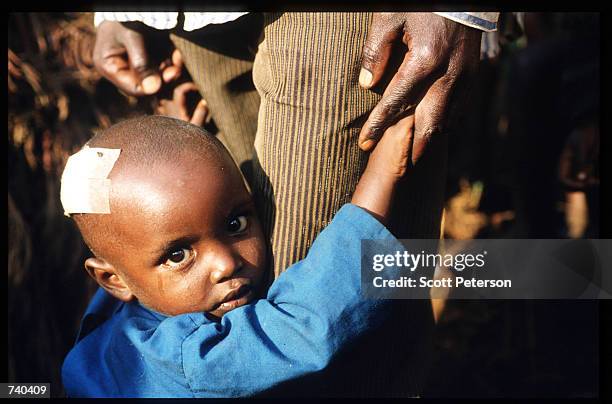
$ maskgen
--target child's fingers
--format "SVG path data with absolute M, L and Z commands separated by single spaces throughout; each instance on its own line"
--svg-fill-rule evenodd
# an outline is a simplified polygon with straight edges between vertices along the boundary
M 144 91 L 139 73 L 130 66 L 129 62 L 122 56 L 109 56 L 102 61 L 99 68 L 104 76 L 114 84 L 122 91 L 132 95 L 142 96 L 148 94 L 148 93 Z
M 411 114 L 401 119 L 400 119 L 396 125 L 399 132 L 407 136 L 412 136 L 412 133 L 414 129 L 414 118 L 415 118 L 414 114 Z
M 415 125 L 414 113 L 402 118 L 393 125 L 386 129 L 382 137 L 375 147 L 373 153 L 385 156 L 386 164 L 395 169 L 395 175 L 402 178 L 410 165 L 414 135 L 414 123 Z
M 397 179 L 404 177 L 411 164 L 412 145 L 414 125 L 414 115 L 410 115 L 402 118 L 384 131 L 382 136 L 373 149 L 369 157 L 368 166 L 367 170 L 378 175 L 387 176 Z
M 203 98 L 197 105 L 190 121 L 191 123 L 199 126 L 203 126 L 208 114 L 208 108 L 207 103 Z
M 383 136 L 390 136 L 396 139 L 394 140 L 403 146 L 403 147 L 407 147 L 412 142 L 414 133 L 414 122 L 415 124 L 414 114 L 410 114 L 397 122 L 386 130 Z
M 414 139 L 415 121 L 415 116 L 416 115 L 412 114 L 400 120 L 400 124 L 404 135 L 404 139 L 403 146 L 408 154 L 411 155 L 413 146 Z

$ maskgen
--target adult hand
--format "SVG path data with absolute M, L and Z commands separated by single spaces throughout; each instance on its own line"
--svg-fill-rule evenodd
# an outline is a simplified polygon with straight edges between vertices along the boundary
M 176 86 L 173 91 L 171 99 L 161 99 L 156 109 L 156 114 L 167 116 L 186 121 L 199 126 L 203 126 L 209 114 L 208 106 L 205 100 L 200 97 L 198 89 L 195 83 L 191 82 L 185 82 Z M 193 109 L 188 99 L 190 94 L 197 96 L 199 100 Z
M 162 87 L 162 77 L 164 82 L 168 82 L 177 78 L 181 75 L 182 61 L 173 54 L 170 59 L 170 50 L 166 53 L 168 57 L 159 63 L 155 63 L 151 58 L 146 48 L 146 31 L 152 34 L 158 31 L 140 24 L 138 30 L 130 28 L 129 25 L 114 21 L 104 21 L 97 27 L 96 39 L 93 52 L 94 65 L 101 74 L 115 85 L 122 91 L 130 95 L 139 96 L 154 94 Z
M 478 67 L 481 31 L 461 24 L 432 13 L 374 13 L 369 35 L 364 46 L 362 68 L 359 79 L 361 86 L 370 89 L 380 84 L 386 69 L 388 69 L 394 52 L 398 52 L 398 45 L 403 47 L 404 56 L 400 66 L 394 74 L 384 92 L 382 98 L 373 110 L 362 128 L 359 138 L 360 148 L 365 151 L 371 150 L 387 128 L 407 114 L 415 113 L 415 130 L 412 156 L 413 164 L 417 161 L 430 141 L 432 136 L 445 130 L 448 123 L 449 110 L 459 107 L 470 77 L 474 74 Z

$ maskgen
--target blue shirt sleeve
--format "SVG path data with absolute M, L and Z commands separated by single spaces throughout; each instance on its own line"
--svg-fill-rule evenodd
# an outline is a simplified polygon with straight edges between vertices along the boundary
M 382 224 L 359 207 L 348 204 L 339 211 L 330 225 L 323 230 L 312 245 L 306 258 L 286 270 L 273 284 L 266 299 L 227 313 L 219 324 L 196 328 L 182 343 L 183 370 L 194 396 L 220 397 L 252 395 L 289 379 L 324 368 L 341 347 L 370 327 L 382 321 L 385 313 L 386 300 L 365 300 L 360 293 L 361 239 L 389 240 L 389 249 L 404 251 L 403 247 Z

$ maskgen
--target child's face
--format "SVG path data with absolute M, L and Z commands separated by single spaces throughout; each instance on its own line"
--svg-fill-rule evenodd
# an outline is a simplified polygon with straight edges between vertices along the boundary
M 244 185 L 238 170 L 231 161 L 219 162 L 205 161 L 187 156 L 183 159 L 160 164 L 153 169 L 134 168 L 112 176 L 113 186 L 110 218 L 116 241 L 108 250 L 108 258 L 141 304 L 164 314 L 175 315 L 191 312 L 207 312 L 217 317 L 254 299 L 262 285 L 266 261 L 266 245 L 251 197 Z

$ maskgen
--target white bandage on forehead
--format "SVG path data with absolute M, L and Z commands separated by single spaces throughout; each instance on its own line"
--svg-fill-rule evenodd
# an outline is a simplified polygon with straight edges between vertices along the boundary
M 111 180 L 107 178 L 120 154 L 121 149 L 97 148 L 91 148 L 85 145 L 80 151 L 70 156 L 62 175 L 60 197 L 64 210 L 64 215 L 69 216 L 73 213 L 97 213 L 106 214 L 110 213 L 110 194 Z

